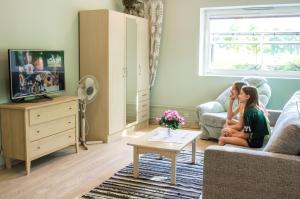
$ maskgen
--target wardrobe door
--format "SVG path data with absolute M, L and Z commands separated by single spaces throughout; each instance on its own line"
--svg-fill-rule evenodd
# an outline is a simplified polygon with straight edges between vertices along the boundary
M 115 133 L 120 131 L 124 129 L 125 125 L 125 63 L 125 25 L 124 14 L 112 11 L 109 11 L 109 73 L 109 134 Z
M 149 89 L 149 32 L 148 21 L 145 19 L 139 19 L 137 20 L 138 26 L 138 53 L 138 91 Z
M 137 26 L 136 19 L 131 17 L 126 17 L 126 125 L 130 125 L 137 122 L 137 118 L 137 64 L 137 30 Z

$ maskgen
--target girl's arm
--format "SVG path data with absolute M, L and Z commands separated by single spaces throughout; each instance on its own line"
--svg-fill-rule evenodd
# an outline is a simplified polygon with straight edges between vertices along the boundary
M 231 109 L 233 109 L 233 105 L 234 99 L 230 96 L 229 106 L 227 112 L 227 120 L 232 120 L 233 116 L 234 118 L 235 112 Z
M 237 130 L 242 130 L 242 129 L 244 125 L 243 117 L 244 113 L 245 106 L 242 102 L 241 104 L 240 102 L 239 107 L 237 110 L 238 113 L 239 111 L 240 116 L 239 121 L 232 125 L 229 125 L 226 127 L 231 128 Z
M 229 126 L 234 125 L 238 123 L 238 120 L 233 119 L 231 120 L 226 120 L 226 124 L 227 126 L 225 127 L 231 127 Z

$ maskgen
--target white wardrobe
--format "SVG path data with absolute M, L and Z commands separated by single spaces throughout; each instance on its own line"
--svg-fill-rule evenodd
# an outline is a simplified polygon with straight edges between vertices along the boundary
M 92 75 L 96 77 L 99 83 L 100 89 L 99 94 L 95 101 L 88 105 L 87 110 L 88 131 L 87 140 L 95 141 L 100 140 L 107 142 L 111 136 L 121 132 L 127 128 L 137 126 L 148 125 L 149 119 L 149 42 L 148 21 L 145 19 L 110 10 L 93 10 L 91 11 L 80 11 L 79 15 L 80 37 L 80 77 L 87 75 Z

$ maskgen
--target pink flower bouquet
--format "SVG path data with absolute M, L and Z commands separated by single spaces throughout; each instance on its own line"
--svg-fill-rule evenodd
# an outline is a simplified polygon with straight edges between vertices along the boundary
M 164 126 L 168 128 L 174 129 L 175 130 L 179 128 L 180 128 L 180 126 L 184 125 L 184 119 L 183 117 L 179 115 L 177 111 L 169 110 L 166 110 L 161 118 L 157 118 L 157 122 L 158 121 L 160 126 Z

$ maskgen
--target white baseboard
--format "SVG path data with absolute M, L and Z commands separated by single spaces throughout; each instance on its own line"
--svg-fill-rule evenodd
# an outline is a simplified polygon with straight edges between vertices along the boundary
M 189 128 L 200 129 L 198 122 L 196 111 L 196 109 L 191 107 L 183 107 L 165 106 L 157 105 L 153 105 L 151 106 L 150 107 L 150 124 L 157 124 L 156 118 L 159 117 L 161 117 L 164 111 L 169 110 L 174 110 L 178 111 L 179 114 L 185 118 L 185 125 L 182 127 Z

